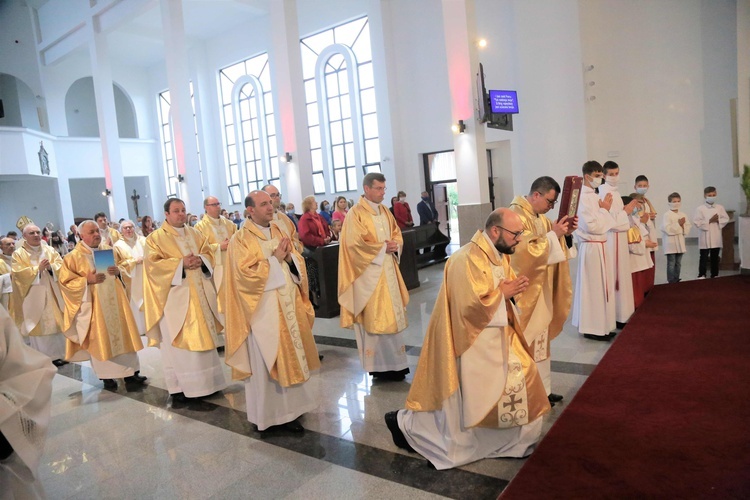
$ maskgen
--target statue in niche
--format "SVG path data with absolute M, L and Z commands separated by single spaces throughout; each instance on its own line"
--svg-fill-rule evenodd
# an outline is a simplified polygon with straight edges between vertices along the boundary
M 50 170 L 49 163 L 48 154 L 43 145 L 43 141 L 40 141 L 40 149 L 38 153 L 40 163 L 41 173 L 44 175 L 50 175 Z

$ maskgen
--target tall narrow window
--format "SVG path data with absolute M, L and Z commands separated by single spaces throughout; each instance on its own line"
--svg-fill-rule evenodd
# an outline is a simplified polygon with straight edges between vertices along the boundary
M 164 164 L 163 166 L 165 175 L 166 191 L 167 198 L 179 197 L 179 190 L 178 171 L 175 159 L 175 153 L 173 139 L 173 130 L 171 114 L 171 100 L 169 90 L 159 93 L 159 112 Z M 194 91 L 192 82 L 189 82 L 190 90 L 193 119 L 200 177 L 201 189 L 203 192 L 205 188 L 203 181 L 202 164 L 200 153 L 200 147 L 197 122 Z
M 326 193 L 326 176 L 331 175 L 330 187 L 334 193 L 357 190 L 357 168 L 361 166 L 363 173 L 380 172 L 380 153 L 376 103 L 368 18 L 364 17 L 301 39 L 303 73 L 312 161 L 313 185 L 316 194 Z
M 280 186 L 280 171 L 268 55 L 262 54 L 221 69 L 219 73 L 226 151 L 226 170 L 230 199 L 233 204 L 241 203 L 243 199 L 242 191 L 248 192 L 261 188 L 266 182 Z

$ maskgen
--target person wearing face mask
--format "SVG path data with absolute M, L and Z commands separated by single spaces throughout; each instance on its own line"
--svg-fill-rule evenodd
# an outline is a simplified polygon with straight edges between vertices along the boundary
M 628 245 L 632 284 L 634 296 L 634 305 L 636 309 L 642 304 L 649 289 L 650 272 L 653 268 L 653 264 L 649 250 L 654 244 L 650 239 L 655 237 L 650 235 L 646 223 L 650 218 L 649 213 L 640 207 L 636 207 L 630 217 L 631 228 L 628 232 Z M 628 196 L 623 196 L 622 200 L 624 204 L 630 203 L 632 198 Z
M 439 224 L 439 215 L 431 200 L 428 192 L 424 191 L 421 194 L 421 201 L 418 203 L 417 208 L 420 219 L 420 225 L 435 224 Z
M 616 325 L 615 315 L 614 276 L 613 269 L 607 265 L 609 257 L 606 253 L 607 235 L 616 222 L 610 211 L 613 201 L 613 196 L 610 192 L 600 199 L 595 190 L 603 181 L 603 167 L 596 161 L 587 161 L 582 168 L 584 183 L 581 189 L 578 211 L 578 227 L 574 234 L 578 247 L 578 263 L 572 313 L 572 323 L 586 339 L 608 341 L 614 337 Z
M 647 246 L 653 265 L 649 270 L 644 273 L 647 288 L 646 293 L 650 292 L 654 285 L 655 281 L 655 253 L 658 249 L 658 242 L 657 238 L 658 232 L 656 228 L 656 219 L 657 213 L 650 201 L 646 196 L 650 186 L 648 178 L 644 175 L 638 175 L 635 180 L 634 188 L 635 192 L 630 194 L 630 198 L 640 200 L 643 204 L 643 212 L 648 213 L 648 219 L 645 224 L 647 232 Z
M 706 279 L 707 265 L 710 257 L 710 268 L 711 278 L 717 277 L 719 273 L 720 252 L 723 244 L 721 230 L 729 222 L 729 218 L 723 206 L 716 202 L 717 191 L 715 187 L 709 186 L 704 189 L 705 202 L 696 209 L 693 216 L 693 223 L 699 231 L 699 245 L 700 253 L 698 279 Z
M 397 195 L 397 199 L 393 206 L 394 211 L 393 212 L 395 218 L 400 229 L 406 229 L 414 226 L 414 223 L 409 205 L 406 201 L 406 193 L 403 191 L 399 191 Z
M 679 193 L 673 192 L 668 196 L 669 210 L 663 216 L 661 225 L 662 237 L 664 252 L 667 258 L 667 279 L 668 283 L 676 283 L 680 281 L 681 262 L 683 254 L 686 252 L 685 237 L 690 231 L 692 225 L 685 214 L 680 210 L 681 206 L 681 198 Z
M 289 219 L 294 223 L 295 228 L 299 227 L 298 226 L 299 219 L 296 214 L 294 204 L 290 202 L 286 204 L 286 214 Z
M 627 205 L 623 204 L 618 188 L 619 178 L 619 167 L 616 162 L 608 161 L 603 166 L 605 183 L 599 189 L 599 195 L 602 199 L 608 194 L 612 194 L 612 203 L 609 210 L 615 220 L 615 224 L 609 231 L 607 235 L 606 253 L 606 262 L 610 269 L 614 280 L 614 293 L 617 327 L 622 328 L 635 310 L 630 265 L 627 233 L 631 226 L 629 217 L 637 207 L 641 205 L 641 201 L 633 200 Z
M 332 220 L 330 210 L 330 204 L 327 200 L 323 200 L 320 205 L 319 215 L 324 219 L 329 226 L 330 226 Z
M 118 250 L 114 255 L 116 264 L 121 271 L 120 276 L 125 286 L 127 295 L 140 335 L 146 334 L 144 313 L 141 309 L 143 302 L 143 260 L 146 238 L 135 233 L 135 224 L 129 220 L 124 220 L 121 225 L 122 234 L 123 238 L 115 243 L 114 248 Z

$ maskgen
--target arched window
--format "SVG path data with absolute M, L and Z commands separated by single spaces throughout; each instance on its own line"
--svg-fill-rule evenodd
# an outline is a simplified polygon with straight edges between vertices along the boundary
M 364 17 L 301 39 L 303 73 L 312 161 L 313 182 L 315 194 L 326 193 L 326 176 L 332 193 L 358 190 L 357 174 L 360 166 L 362 174 L 380 171 L 380 151 L 376 103 L 368 18 Z
M 236 205 L 243 202 L 242 188 L 246 188 L 246 193 L 260 188 L 265 184 L 270 183 L 280 187 L 280 173 L 268 55 L 262 54 L 219 70 L 219 75 L 226 148 L 226 164 L 227 181 L 231 203 Z
M 173 130 L 171 114 L 171 101 L 169 89 L 159 94 L 158 104 L 164 164 L 163 165 L 165 176 L 166 194 L 168 198 L 180 197 L 179 186 L 178 172 L 175 160 L 175 155 L 173 139 Z M 193 85 L 190 81 L 190 91 L 197 152 L 201 186 L 201 192 L 205 191 L 205 187 L 203 182 L 202 163 L 200 153 L 200 147 L 195 109 L 195 102 Z

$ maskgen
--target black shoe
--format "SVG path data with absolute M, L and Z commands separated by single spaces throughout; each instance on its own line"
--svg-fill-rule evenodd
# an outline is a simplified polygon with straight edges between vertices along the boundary
M 558 394 L 557 394 L 552 393 L 548 395 L 548 399 L 550 403 L 554 403 L 559 402 L 563 400 L 563 396 Z
M 409 368 L 404 369 L 395 371 L 371 372 L 370 373 L 373 377 L 381 380 L 394 381 L 403 381 L 408 373 L 411 373 Z
M 620 322 L 616 322 L 616 327 L 619 329 L 624 329 L 627 323 Z
M 615 338 L 618 334 L 618 332 L 617 331 L 613 331 L 608 334 L 608 337 L 611 339 Z
M 144 376 L 140 375 L 140 371 L 136 371 L 133 376 L 132 378 L 133 378 L 141 382 L 145 382 L 148 378 Z
M 174 409 L 186 409 L 201 412 L 206 412 L 215 410 L 215 405 L 204 402 L 197 398 L 192 398 L 186 397 L 183 392 L 179 393 L 171 394 L 172 398 L 172 403 L 171 407 Z
M 398 424 L 397 416 L 398 412 L 396 411 L 392 411 L 385 414 L 384 419 L 387 426 L 392 435 L 392 439 L 395 445 L 400 448 L 405 449 L 411 452 L 415 452 L 406 439 Z
M 324 357 L 324 355 L 320 355 L 319 353 L 319 357 L 318 355 L 320 361 L 322 361 Z
M 612 337 L 608 334 L 609 335 L 598 336 L 600 335 L 587 334 L 583 334 L 584 338 L 591 340 L 602 341 L 609 341 L 614 337 Z
M 124 378 L 126 385 L 137 386 L 141 386 L 146 385 L 145 382 L 146 378 L 144 377 L 129 376 Z
M 112 379 L 101 379 L 103 383 L 104 387 L 104 389 L 109 390 L 117 390 L 118 385 L 117 384 L 116 380 Z
M 270 426 L 263 430 L 258 429 L 255 425 L 257 431 L 262 434 L 267 434 L 279 432 L 290 433 L 303 433 L 305 429 L 297 420 L 293 420 L 293 421 L 282 424 Z
M 225 351 L 225 346 L 220 346 L 216 348 L 217 353 L 224 353 Z
M 70 363 L 61 359 L 55 359 L 57 360 L 53 360 L 52 362 L 54 366 L 59 367 L 69 364 Z
M 555 403 L 550 401 L 549 403 L 550 407 L 553 407 L 557 404 Z

